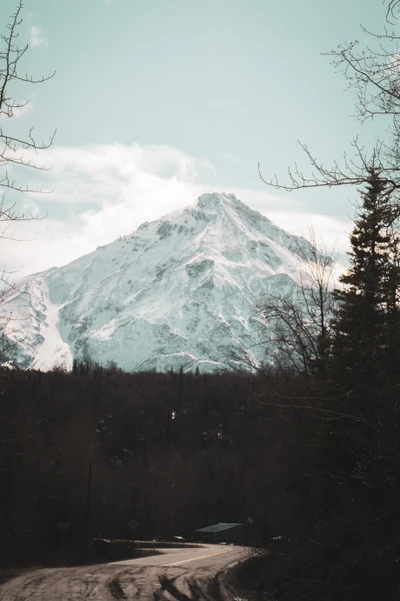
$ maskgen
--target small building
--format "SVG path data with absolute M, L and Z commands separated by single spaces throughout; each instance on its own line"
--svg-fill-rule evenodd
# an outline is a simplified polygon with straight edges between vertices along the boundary
M 213 525 L 198 529 L 194 533 L 194 541 L 206 543 L 219 543 L 223 542 L 230 543 L 242 543 L 246 542 L 246 538 L 247 530 L 245 524 L 239 523 L 218 523 Z

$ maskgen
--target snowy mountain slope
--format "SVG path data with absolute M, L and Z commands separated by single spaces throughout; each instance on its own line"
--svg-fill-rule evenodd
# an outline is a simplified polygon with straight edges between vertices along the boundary
M 262 331 L 257 325 L 256 304 L 267 291 L 294 291 L 302 252 L 307 252 L 309 245 L 305 240 L 288 234 L 229 194 L 206 194 L 199 198 L 196 205 L 166 216 L 151 223 L 144 223 L 133 233 L 72 262 L 64 267 L 53 269 L 22 279 L 1 309 L 19 318 L 10 322 L 15 331 L 11 335 L 18 343 L 18 360 L 20 364 L 45 370 L 57 365 L 71 366 L 73 359 L 89 358 L 102 364 L 112 361 L 125 370 L 157 369 L 194 369 L 198 365 L 203 371 L 229 367 L 246 367 L 247 361 L 265 360 Z

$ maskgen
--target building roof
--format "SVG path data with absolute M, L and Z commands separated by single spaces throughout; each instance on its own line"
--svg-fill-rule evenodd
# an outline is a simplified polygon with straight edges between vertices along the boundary
M 243 525 L 240 523 L 219 523 L 210 526 L 198 529 L 194 532 L 209 533 L 213 533 L 231 529 Z

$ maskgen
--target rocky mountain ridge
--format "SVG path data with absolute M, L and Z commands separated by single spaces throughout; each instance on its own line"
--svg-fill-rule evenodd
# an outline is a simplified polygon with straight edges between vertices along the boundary
M 202 195 L 195 205 L 140 226 L 136 231 L 66 265 L 24 278 L 8 296 L 1 309 L 3 316 L 12 313 L 8 334 L 17 344 L 15 359 L 20 365 L 47 370 L 59 365 L 71 369 L 73 359 L 81 360 L 90 359 L 101 364 L 113 362 L 126 371 L 176 369 L 210 371 L 228 368 L 249 368 L 250 364 L 267 360 L 273 349 L 264 348 L 265 331 L 256 307 L 263 295 L 277 292 L 294 293 L 301 263 L 309 248 L 309 243 L 303 239 L 289 234 L 230 194 L 216 193 Z

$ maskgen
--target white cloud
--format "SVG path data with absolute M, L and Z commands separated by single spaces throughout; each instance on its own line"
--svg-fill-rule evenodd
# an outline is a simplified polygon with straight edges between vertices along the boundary
M 343 253 L 347 246 L 347 233 L 352 225 L 329 217 L 311 213 L 294 201 L 270 192 L 216 185 L 210 183 L 216 179 L 215 170 L 207 159 L 191 157 L 182 151 L 166 146 L 148 146 L 114 144 L 80 147 L 54 147 L 45 152 L 45 162 L 54 166 L 52 171 L 45 173 L 43 182 L 36 182 L 40 187 L 56 189 L 54 193 L 44 199 L 53 205 L 44 220 L 17 224 L 16 235 L 31 241 L 20 243 L 0 240 L 0 255 L 6 256 L 10 269 L 20 269 L 18 277 L 66 263 L 93 250 L 98 246 L 110 243 L 121 235 L 129 234 L 145 221 L 150 221 L 170 212 L 191 204 L 202 192 L 221 191 L 232 192 L 245 203 L 264 214 L 277 224 L 292 233 L 302 234 L 308 225 L 313 225 L 317 236 L 323 236 L 324 242 L 329 245 L 339 239 L 338 250 Z M 44 197 L 25 197 L 26 207 L 36 213 L 35 206 L 28 203 L 39 202 Z
M 29 32 L 29 45 L 33 48 L 37 48 L 42 46 L 47 47 L 48 43 L 44 35 L 43 30 L 41 27 L 37 26 L 31 26 Z

